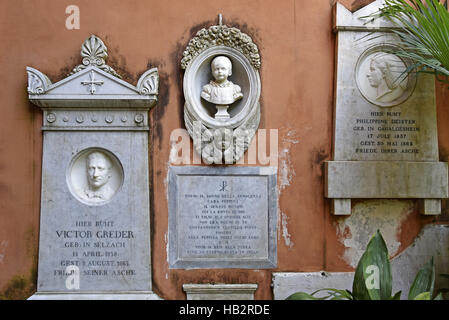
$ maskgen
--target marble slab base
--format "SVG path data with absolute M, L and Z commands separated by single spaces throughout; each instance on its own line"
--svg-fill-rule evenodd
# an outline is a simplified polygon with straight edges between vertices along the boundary
M 131 292 L 109 293 L 71 293 L 49 292 L 38 292 L 31 296 L 28 300 L 163 300 L 154 293 L 150 291 L 146 292 Z
M 184 284 L 183 288 L 187 295 L 187 300 L 254 300 L 254 293 L 258 286 L 257 284 Z

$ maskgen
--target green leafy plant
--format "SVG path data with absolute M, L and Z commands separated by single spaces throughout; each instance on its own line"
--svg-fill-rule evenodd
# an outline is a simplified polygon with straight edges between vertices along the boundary
M 373 19 L 380 18 L 384 18 L 392 22 L 396 28 L 392 30 L 402 41 L 402 48 L 394 52 L 397 55 L 414 62 L 406 72 L 414 72 L 412 71 L 431 73 L 435 74 L 438 80 L 449 83 L 448 79 L 449 75 L 449 14 L 446 1 L 443 5 L 437 0 L 385 0 L 384 4 L 379 11 L 368 17 Z
M 365 251 L 359 261 L 356 269 L 353 282 L 352 291 L 329 288 L 320 289 L 310 294 L 303 292 L 298 292 L 289 296 L 286 300 L 399 300 L 401 295 L 401 290 L 392 296 L 392 275 L 387 246 L 379 230 L 370 239 Z M 435 269 L 433 257 L 417 274 L 413 282 L 408 295 L 408 299 L 413 300 L 431 300 L 434 294 Z M 442 295 L 440 292 L 435 298 L 435 300 L 442 300 Z

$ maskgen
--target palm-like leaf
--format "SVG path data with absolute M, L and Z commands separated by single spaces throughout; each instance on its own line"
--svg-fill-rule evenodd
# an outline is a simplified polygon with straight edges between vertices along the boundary
M 358 263 L 355 273 L 352 292 L 355 299 L 358 300 L 387 300 L 391 298 L 392 288 L 392 275 L 387 246 L 379 230 L 377 231 L 370 240 L 364 253 Z M 369 288 L 366 283 L 375 275 L 367 271 L 371 268 L 369 267 L 375 267 L 377 271 L 376 277 L 377 279 L 377 285 Z
M 410 289 L 408 299 L 411 300 L 416 299 L 416 297 L 423 293 L 428 293 L 431 300 L 433 295 L 435 279 L 435 266 L 433 260 L 433 256 L 430 261 L 418 272 Z
M 308 294 L 304 292 L 298 292 L 293 294 L 289 296 L 286 300 L 353 300 L 353 297 L 350 291 L 346 290 L 342 290 L 331 288 L 323 288 L 325 289 L 320 289 L 310 294 Z M 317 294 L 322 292 L 326 292 L 328 294 L 324 296 L 317 296 Z
M 447 3 L 444 5 L 437 0 L 385 0 L 384 6 L 380 8 L 379 12 L 375 13 L 374 17 L 386 18 L 399 28 L 392 30 L 402 40 L 402 48 L 396 54 L 406 59 L 411 59 L 414 63 L 410 71 L 428 72 L 436 74 L 438 76 L 443 75 L 446 80 L 449 75 L 449 13 L 447 9 Z M 439 80 L 445 80 L 440 77 Z

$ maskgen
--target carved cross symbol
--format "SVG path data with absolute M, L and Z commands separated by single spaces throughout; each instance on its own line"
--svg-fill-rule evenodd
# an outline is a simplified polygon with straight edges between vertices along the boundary
M 228 185 L 226 181 L 222 181 L 222 185 L 221 183 L 219 191 L 225 191 L 226 193 L 227 189 L 226 188 Z
M 84 85 L 90 85 L 90 93 L 93 94 L 97 91 L 96 90 L 95 85 L 96 85 L 100 86 L 104 84 L 104 82 L 100 80 L 95 81 L 95 75 L 93 69 L 90 74 L 90 81 L 82 81 L 81 84 Z

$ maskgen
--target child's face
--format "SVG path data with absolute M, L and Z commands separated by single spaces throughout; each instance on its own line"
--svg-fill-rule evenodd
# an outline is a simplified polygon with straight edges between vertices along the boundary
M 228 63 L 223 59 L 216 59 L 212 64 L 212 74 L 216 81 L 220 83 L 221 83 L 227 80 L 227 76 L 228 77 L 230 72 Z

